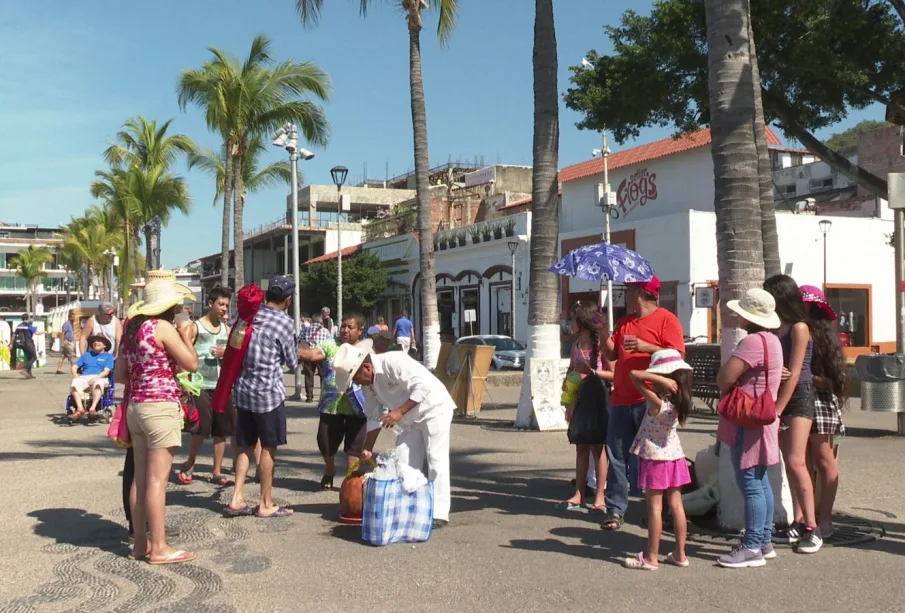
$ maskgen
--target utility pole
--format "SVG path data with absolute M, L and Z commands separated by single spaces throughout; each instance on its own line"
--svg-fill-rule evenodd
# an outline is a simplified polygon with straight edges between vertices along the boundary
M 606 128 L 602 132 L 602 149 L 592 151 L 593 156 L 599 155 L 603 158 L 604 185 L 598 185 L 598 204 L 603 210 L 605 217 L 605 241 L 610 245 L 611 239 L 611 216 L 619 214 L 615 208 L 615 195 L 611 191 L 608 174 L 608 157 L 610 153 L 607 143 Z M 613 298 L 612 279 L 607 279 L 607 323 L 609 334 L 612 335 L 614 329 Z
M 889 207 L 894 210 L 895 294 L 896 318 L 896 354 L 905 354 L 905 295 L 902 291 L 902 286 L 905 281 L 905 230 L 905 173 L 889 173 L 888 177 L 889 193 Z M 897 431 L 899 435 L 905 435 L 905 413 L 899 412 L 897 416 Z

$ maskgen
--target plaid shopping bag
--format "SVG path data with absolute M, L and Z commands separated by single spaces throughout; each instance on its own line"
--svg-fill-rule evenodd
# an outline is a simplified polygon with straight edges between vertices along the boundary
M 401 542 L 424 542 L 430 538 L 433 520 L 433 484 L 429 482 L 411 494 L 404 492 L 401 479 L 385 480 L 370 478 L 365 481 L 361 539 L 373 545 L 378 546 Z

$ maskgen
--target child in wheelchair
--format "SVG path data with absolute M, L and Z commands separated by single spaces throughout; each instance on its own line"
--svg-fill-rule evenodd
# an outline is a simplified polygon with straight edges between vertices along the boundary
M 94 335 L 88 338 L 89 351 L 83 354 L 71 368 L 73 378 L 70 389 L 70 397 L 67 403 L 67 414 L 71 424 L 83 417 L 86 413 L 85 405 L 88 404 L 87 413 L 90 420 L 97 417 L 99 407 L 103 412 L 108 409 L 105 399 L 108 395 L 111 377 L 114 367 L 114 358 L 110 352 L 111 344 L 107 338 L 101 335 Z

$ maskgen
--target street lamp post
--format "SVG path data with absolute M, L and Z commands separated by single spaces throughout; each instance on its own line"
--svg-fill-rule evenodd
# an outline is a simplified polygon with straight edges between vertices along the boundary
M 108 298 L 112 304 L 114 301 L 114 268 L 116 256 L 116 251 L 112 249 L 106 249 L 103 254 L 110 257 L 109 273 Z
M 306 149 L 298 149 L 298 130 L 295 124 L 287 123 L 274 134 L 273 145 L 286 149 L 290 156 L 291 168 L 291 190 L 292 212 L 291 216 L 292 234 L 292 251 L 293 259 L 292 268 L 295 285 L 293 297 L 293 319 L 297 336 L 300 332 L 301 326 L 300 317 L 299 252 L 298 201 L 298 185 L 297 170 L 299 155 L 304 160 L 311 160 L 315 155 Z M 297 365 L 294 374 L 295 396 L 296 400 L 301 398 L 301 366 Z
M 336 166 L 330 170 L 333 181 L 337 188 L 337 296 L 337 323 L 342 326 L 343 310 L 343 288 L 342 265 L 342 240 L 341 229 L 342 207 L 342 187 L 347 177 L 348 169 L 343 166 Z
M 822 289 L 826 294 L 827 278 L 827 235 L 832 226 L 832 221 L 826 219 L 819 221 L 818 225 L 823 235 L 823 285 Z
M 514 340 L 516 339 L 516 290 L 515 286 L 516 280 L 516 266 L 515 255 L 519 245 L 519 241 L 513 240 L 507 243 L 511 256 L 511 297 L 510 295 L 511 307 L 510 312 L 511 318 L 511 335 Z

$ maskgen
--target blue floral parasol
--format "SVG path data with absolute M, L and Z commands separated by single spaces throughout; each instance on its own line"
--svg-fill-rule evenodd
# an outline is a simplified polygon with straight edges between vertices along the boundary
M 601 242 L 596 244 L 583 246 L 570 252 L 557 262 L 549 271 L 565 276 L 591 281 L 608 280 L 618 283 L 648 282 L 654 275 L 654 271 L 649 262 L 637 253 L 621 246 Z

